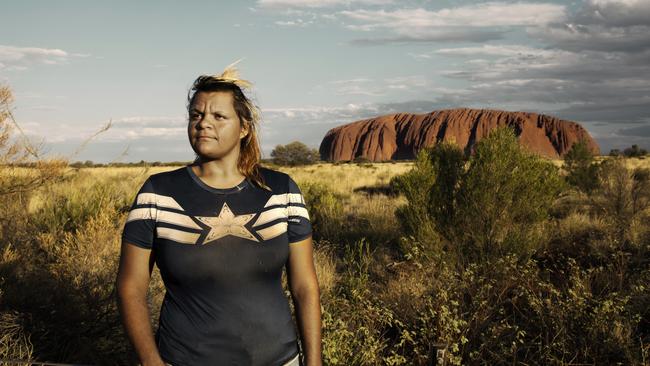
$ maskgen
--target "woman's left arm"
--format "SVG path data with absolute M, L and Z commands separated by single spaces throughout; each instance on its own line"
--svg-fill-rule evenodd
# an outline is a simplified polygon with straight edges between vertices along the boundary
M 287 268 L 287 277 L 290 290 L 293 300 L 304 353 L 306 366 L 322 366 L 321 329 L 321 316 L 320 293 L 313 258 L 313 245 L 312 238 L 310 237 L 302 241 L 291 243 Z

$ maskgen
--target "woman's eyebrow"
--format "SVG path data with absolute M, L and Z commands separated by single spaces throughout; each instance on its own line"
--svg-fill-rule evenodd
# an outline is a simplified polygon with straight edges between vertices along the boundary
M 213 110 L 209 113 L 224 113 L 222 114 L 228 113 L 224 110 L 216 109 L 214 110 Z M 194 107 L 189 109 L 190 112 L 194 111 L 202 113 L 204 113 L 204 111 L 202 111 Z

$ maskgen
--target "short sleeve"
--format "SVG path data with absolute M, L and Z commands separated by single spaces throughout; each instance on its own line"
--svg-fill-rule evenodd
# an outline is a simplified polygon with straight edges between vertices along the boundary
M 303 196 L 298 186 L 293 179 L 289 176 L 288 199 L 288 231 L 289 243 L 294 243 L 306 239 L 312 235 L 312 226 Z
M 149 178 L 147 179 L 138 192 L 130 209 L 122 234 L 122 241 L 131 243 L 146 249 L 152 249 L 155 235 L 156 212 L 157 212 L 153 186 Z

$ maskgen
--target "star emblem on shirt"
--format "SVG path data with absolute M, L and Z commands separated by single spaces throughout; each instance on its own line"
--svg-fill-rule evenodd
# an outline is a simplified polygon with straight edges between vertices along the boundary
M 233 213 L 226 203 L 224 203 L 218 216 L 214 217 L 202 216 L 196 216 L 197 219 L 211 228 L 202 244 L 205 244 L 228 235 L 231 235 L 254 241 L 259 241 L 245 226 L 255 215 L 255 213 L 250 214 L 236 215 Z

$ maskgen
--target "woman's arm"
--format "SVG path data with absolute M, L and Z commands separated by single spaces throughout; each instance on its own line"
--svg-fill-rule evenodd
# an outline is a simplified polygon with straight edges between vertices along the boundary
M 121 314 L 123 324 L 128 335 L 143 366 L 155 365 L 156 366 L 165 365 L 160 356 L 154 340 L 147 301 L 147 294 L 153 263 L 152 251 L 123 241 L 121 249 L 120 262 L 116 282 L 116 286 L 118 298 L 118 307 Z
M 290 244 L 290 249 L 289 258 L 287 266 L 287 274 L 288 282 L 296 310 L 296 315 L 301 336 L 301 340 L 305 354 L 305 358 L 306 366 L 322 366 L 321 331 L 321 311 L 319 287 L 313 260 L 313 245 L 312 238 L 310 237 L 304 240 Z

